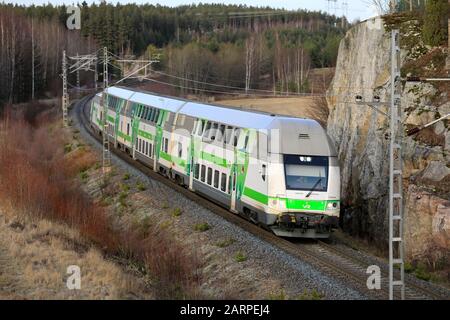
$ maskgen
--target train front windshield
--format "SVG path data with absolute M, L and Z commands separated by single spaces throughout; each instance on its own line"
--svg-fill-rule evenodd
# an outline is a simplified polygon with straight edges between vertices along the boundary
M 314 191 L 327 191 L 328 179 L 328 170 L 329 162 L 328 157 L 316 156 L 284 155 L 285 178 L 286 184 L 286 188 L 289 190 Z

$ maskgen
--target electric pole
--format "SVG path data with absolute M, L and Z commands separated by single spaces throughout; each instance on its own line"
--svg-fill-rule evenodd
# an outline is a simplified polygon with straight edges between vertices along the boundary
M 80 68 L 77 68 L 76 71 L 76 75 L 77 87 L 79 90 L 80 86 Z M 78 52 L 76 56 L 77 60 L 79 59 L 79 55 Z M 77 97 L 79 97 L 80 96 L 78 91 L 77 93 Z
M 68 128 L 68 113 L 69 97 L 67 87 L 67 63 L 66 52 L 64 49 L 63 53 L 62 64 L 62 74 L 63 84 L 62 103 L 63 121 L 63 125 Z
M 399 30 L 391 30 L 391 70 L 390 93 L 390 102 L 389 113 L 384 112 L 377 107 L 382 106 L 387 104 L 380 101 L 380 97 L 376 96 L 373 102 L 366 102 L 362 101 L 362 96 L 356 96 L 356 103 L 359 105 L 365 105 L 390 118 L 389 137 L 390 141 L 389 146 L 389 200 L 388 209 L 389 231 L 389 299 L 393 300 L 395 296 L 395 288 L 399 287 L 401 292 L 401 300 L 405 299 L 404 262 L 404 250 L 403 227 L 404 220 L 403 209 L 402 149 L 403 131 L 402 119 L 401 96 L 402 91 L 400 70 L 401 66 L 400 55 L 400 35 Z M 394 270 L 395 265 L 400 273 L 399 278 L 395 279 Z
M 32 66 L 31 70 L 32 74 L 32 93 L 31 97 L 33 101 L 35 97 L 35 58 L 34 33 L 34 18 L 32 18 L 31 21 L 31 35 L 32 57 L 31 62 Z
M 102 137 L 103 145 L 103 173 L 104 175 L 109 172 L 111 164 L 111 156 L 110 151 L 108 123 L 107 121 L 108 117 L 107 118 L 108 108 L 108 51 L 105 46 L 103 49 L 103 84 L 104 90 L 102 96 L 103 115 L 102 119 L 103 127 Z
M 399 286 L 401 293 L 401 299 L 404 300 L 405 296 L 404 267 L 404 250 L 403 227 L 404 220 L 403 211 L 402 147 L 403 133 L 402 119 L 401 96 L 400 51 L 399 35 L 399 30 L 391 30 L 391 77 L 390 130 L 389 189 L 389 299 L 393 301 L 395 288 Z M 400 272 L 400 278 L 395 280 L 394 269 L 397 265 Z

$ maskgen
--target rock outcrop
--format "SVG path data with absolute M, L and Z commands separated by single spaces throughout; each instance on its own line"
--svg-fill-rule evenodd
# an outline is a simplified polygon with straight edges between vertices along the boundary
M 390 33 L 386 31 L 383 20 L 378 17 L 354 26 L 341 41 L 335 76 L 328 92 L 328 101 L 330 112 L 328 123 L 328 133 L 335 144 L 340 157 L 342 189 L 341 197 L 343 204 L 341 224 L 346 231 L 372 240 L 380 246 L 387 245 L 388 225 L 388 172 L 389 143 L 388 136 L 389 122 L 387 117 L 368 106 L 360 106 L 355 103 L 355 95 L 361 95 L 364 101 L 372 101 L 374 96 L 379 96 L 381 101 L 389 101 L 390 69 Z M 439 235 L 439 243 L 448 243 L 450 239 L 450 168 L 450 133 L 446 122 L 442 122 L 412 137 L 405 138 L 403 146 L 405 198 L 405 235 L 408 258 L 416 258 L 424 255 L 435 241 L 435 235 Z M 402 99 L 404 128 L 426 124 L 441 115 L 450 113 L 447 93 L 427 83 L 412 83 L 408 82 L 404 84 Z M 402 63 L 413 63 L 418 55 L 423 55 L 433 49 L 402 48 Z M 388 113 L 388 107 L 380 107 L 382 111 Z M 417 39 L 417 46 L 421 45 Z

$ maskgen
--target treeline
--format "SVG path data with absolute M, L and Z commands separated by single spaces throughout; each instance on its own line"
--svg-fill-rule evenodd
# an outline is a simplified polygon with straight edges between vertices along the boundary
M 422 37 L 426 45 L 435 46 L 445 45 L 448 40 L 448 20 L 450 17 L 450 4 L 448 0 L 399 0 L 396 8 L 397 12 L 409 12 L 420 20 L 422 27 Z M 381 5 L 382 1 L 377 2 Z
M 56 96 L 61 87 L 61 81 L 59 75 L 61 71 L 61 57 L 63 49 L 67 50 L 69 54 L 88 52 L 96 48 L 93 39 L 81 36 L 80 32 L 68 31 L 62 23 L 63 16 L 60 10 L 54 10 L 52 14 L 41 15 L 38 7 L 26 8 L 9 5 L 0 5 L 0 106 L 6 102 L 13 103 L 26 101 L 30 99 L 44 96 L 48 90 L 48 96 Z
M 87 5 L 84 1 L 82 5 L 82 34 L 95 36 L 101 46 L 107 46 L 117 53 L 122 53 L 128 48 L 135 53 L 142 53 L 150 43 L 160 48 L 171 43 L 185 44 L 205 38 L 212 42 L 223 43 L 235 43 L 246 39 L 251 32 L 259 32 L 281 26 L 291 29 L 301 29 L 311 33 L 321 33 L 338 32 L 347 27 L 347 20 L 319 12 L 301 11 L 285 11 L 268 8 L 259 8 L 233 5 L 207 4 L 180 6 L 175 8 L 157 5 L 118 4 L 114 5 L 106 3 Z
M 156 51 L 161 53 L 161 63 L 155 68 L 171 76 L 164 78 L 173 85 L 183 86 L 187 92 L 218 88 L 204 83 L 210 83 L 243 89 L 261 89 L 288 92 L 308 92 L 308 72 L 313 68 L 335 66 L 339 42 L 350 24 L 344 19 L 319 12 L 299 11 L 288 11 L 243 6 L 215 4 L 209 5 L 192 5 L 173 8 L 159 5 L 111 4 L 104 2 L 89 5 L 84 1 L 81 6 L 81 31 L 68 31 L 65 26 L 68 16 L 65 5 L 55 7 L 50 4 L 39 6 L 0 5 L 0 20 L 3 25 L 0 70 L 0 101 L 23 101 L 40 95 L 48 89 L 55 93 L 60 86 L 61 54 L 64 47 L 71 55 L 93 52 L 96 44 L 100 47 L 107 46 L 109 50 L 120 56 L 129 55 L 141 56 Z
M 175 8 L 161 6 L 129 4 L 125 5 L 113 5 L 105 3 L 89 5 L 82 3 L 82 33 L 94 37 L 100 45 L 110 48 L 120 55 L 150 53 L 158 51 L 162 54 L 162 62 L 157 68 L 166 73 L 165 80 L 180 87 L 183 93 L 205 91 L 212 93 L 238 87 L 246 90 L 253 89 L 262 89 L 286 92 L 308 92 L 308 72 L 313 68 L 330 67 L 335 65 L 340 40 L 349 26 L 347 20 L 319 12 L 300 11 L 290 12 L 268 8 L 258 8 L 242 6 L 213 4 L 182 6 Z
M 310 74 L 312 68 L 333 66 L 336 60 L 341 36 L 334 34 L 314 36 L 300 29 L 284 29 L 280 27 L 267 30 L 263 32 L 249 34 L 247 38 L 235 43 L 231 42 L 222 43 L 203 41 L 192 42 L 184 45 L 171 44 L 165 47 L 162 56 L 162 68 L 164 72 L 155 73 L 165 76 L 165 80 L 178 85 L 183 93 L 193 92 L 198 93 L 206 91 L 212 93 L 227 91 L 235 91 L 238 87 L 240 92 L 266 94 L 303 93 L 311 91 Z M 148 48 L 151 53 L 155 48 Z

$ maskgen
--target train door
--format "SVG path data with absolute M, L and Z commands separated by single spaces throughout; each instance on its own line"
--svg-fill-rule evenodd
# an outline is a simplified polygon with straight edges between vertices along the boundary
M 139 109 L 137 104 L 129 102 L 131 105 L 131 120 L 132 126 L 131 124 L 132 130 L 132 151 L 133 159 L 136 159 L 136 154 L 137 143 L 139 128 L 139 122 L 138 111 Z
M 230 211 L 237 213 L 236 206 L 237 193 L 236 186 L 236 180 L 237 182 L 236 176 L 236 172 L 233 171 L 231 177 L 231 202 Z
M 237 171 L 236 173 L 237 167 L 237 155 L 236 148 L 234 148 L 234 156 L 230 177 L 230 183 L 229 187 L 231 192 L 231 198 L 230 211 L 234 212 L 235 213 L 239 213 L 236 209 L 236 202 L 238 195 L 236 185 L 237 187 Z
M 189 168 L 188 172 L 189 178 L 189 189 L 192 190 L 193 190 L 193 184 L 194 176 L 196 168 L 195 164 L 194 155 L 195 148 L 194 147 L 194 135 L 196 126 L 194 126 L 194 129 L 190 136 L 189 154 Z

